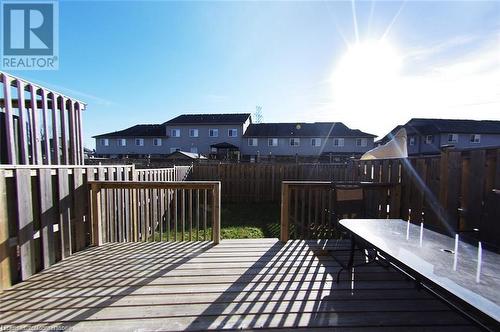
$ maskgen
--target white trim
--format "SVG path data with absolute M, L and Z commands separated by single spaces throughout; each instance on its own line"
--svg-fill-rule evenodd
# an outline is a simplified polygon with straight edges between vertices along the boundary
M 218 128 L 210 128 L 209 131 L 209 137 L 218 137 Z

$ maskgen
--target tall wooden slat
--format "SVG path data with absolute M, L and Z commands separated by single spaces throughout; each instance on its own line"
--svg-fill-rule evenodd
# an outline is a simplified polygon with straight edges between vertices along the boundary
M 48 102 L 47 98 L 48 98 L 46 90 L 42 88 L 41 90 L 42 104 L 42 110 L 43 122 L 44 134 L 45 136 L 43 142 L 44 150 L 44 163 L 49 165 L 52 164 L 52 157 L 50 147 L 50 136 L 49 129 L 48 106 Z
M 221 217 L 220 213 L 221 191 L 221 186 L 220 181 L 214 188 L 212 192 L 212 199 L 213 197 L 212 206 L 212 232 L 213 236 L 212 240 L 215 245 L 219 244 L 221 239 L 220 225 Z
M 20 164 L 30 164 L 29 155 L 28 137 L 27 128 L 26 123 L 27 125 L 28 120 L 26 112 L 27 112 L 25 105 L 24 83 L 20 80 L 17 80 L 18 99 L 19 117 L 19 132 L 20 146 L 19 150 L 20 154 Z
M 54 205 L 53 198 L 53 186 L 51 169 L 39 169 L 38 173 L 40 193 L 41 232 L 43 264 L 44 268 L 48 268 L 55 263 L 55 242 L 53 230 L 53 224 L 56 219 L 57 212 Z
M 62 96 L 59 96 L 58 101 L 59 101 L 60 119 L 61 136 L 62 140 L 61 144 L 62 152 L 61 164 L 68 164 L 71 162 L 70 161 L 68 153 L 68 148 L 67 125 L 67 115 L 66 102 L 66 98 Z
M 4 171 L 0 169 L 0 292 L 10 287 L 11 285 L 11 278 L 9 238 L 9 230 L 8 215 L 7 211 L 8 207 L 7 200 L 7 190 L 6 179 Z
M 3 87 L 4 106 L 5 118 L 5 131 L 7 154 L 7 163 L 13 165 L 17 164 L 16 145 L 14 135 L 14 122 L 12 106 L 11 91 L 11 80 L 7 74 L 1 72 Z
M 37 101 L 37 88 L 34 84 L 29 84 L 30 97 L 31 103 L 31 111 L 33 122 L 31 126 L 31 132 L 33 139 L 34 144 L 33 149 L 33 163 L 38 165 L 43 164 L 42 152 L 40 132 L 40 127 L 41 129 Z
M 86 245 L 86 234 L 84 221 L 85 207 L 85 202 L 87 194 L 86 186 L 84 188 L 83 169 L 81 168 L 73 168 L 73 174 L 74 196 L 73 194 L 75 211 L 74 227 L 75 233 L 74 243 L 76 251 L 82 250 Z
M 76 164 L 78 163 L 77 140 L 76 121 L 73 102 L 70 100 L 68 100 L 68 114 L 70 147 L 69 155 L 71 164 Z
M 485 150 L 475 150 L 470 152 L 470 165 L 466 174 L 464 174 L 465 178 L 467 179 L 465 205 L 465 221 L 463 225 L 461 225 L 461 230 L 466 231 L 470 231 L 479 228 L 479 224 L 483 205 L 484 198 L 485 172 L 485 158 L 486 160 Z
M 72 243 L 71 242 L 71 221 L 70 217 L 71 199 L 69 191 L 68 174 L 68 169 L 61 168 L 57 170 L 58 184 L 59 217 L 59 226 L 61 249 L 61 255 L 62 259 L 70 256 L 71 254 Z
M 61 118 L 57 115 L 58 109 L 58 95 L 51 93 L 52 99 L 52 136 L 53 152 L 52 159 L 55 164 L 60 164 L 60 158 L 61 160 L 60 151 L 59 132 L 60 134 L 59 125 L 60 121 L 57 120 Z
M 16 182 L 18 227 L 19 231 L 18 240 L 21 269 L 21 277 L 23 281 L 35 273 L 35 252 L 33 240 L 34 233 L 33 216 L 33 205 L 31 191 L 31 171 L 28 169 L 16 169 L 15 172 Z

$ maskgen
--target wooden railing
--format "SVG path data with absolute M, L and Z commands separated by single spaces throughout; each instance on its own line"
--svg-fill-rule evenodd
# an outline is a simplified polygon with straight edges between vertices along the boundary
M 192 168 L 192 166 L 176 166 L 169 168 L 147 169 L 136 169 L 136 179 L 139 181 L 163 181 L 161 182 L 170 181 L 183 181 L 187 179 Z
M 336 237 L 339 233 L 338 220 L 346 217 L 369 218 L 399 218 L 399 198 L 400 186 L 389 183 L 349 182 L 299 181 L 283 181 L 281 196 L 281 227 L 280 238 L 284 243 L 289 239 L 316 239 Z M 350 195 L 348 191 L 359 192 L 359 205 L 356 209 L 363 212 L 356 215 L 346 212 L 345 207 L 347 200 L 339 194 Z
M 0 170 L 0 291 L 9 287 L 14 283 L 21 281 L 84 248 L 90 244 L 90 236 L 88 194 L 87 182 L 97 180 L 120 181 L 133 179 L 134 166 L 65 166 L 1 165 Z
M 220 182 L 146 182 L 142 181 L 122 182 L 95 181 L 90 183 L 91 189 L 92 219 L 92 241 L 95 246 L 107 242 L 158 241 L 184 241 L 211 240 L 217 245 L 220 241 Z

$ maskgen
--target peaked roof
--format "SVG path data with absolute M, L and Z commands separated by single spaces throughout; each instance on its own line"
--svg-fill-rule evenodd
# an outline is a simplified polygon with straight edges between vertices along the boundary
M 488 120 L 471 120 L 449 119 L 416 118 L 415 118 L 413 118 L 404 125 L 398 125 L 389 133 L 378 141 L 381 142 L 385 142 L 392 138 L 395 133 L 401 128 L 403 127 L 407 130 L 407 135 L 423 135 L 447 133 L 484 134 L 500 134 L 500 121 Z
M 231 114 L 186 114 L 180 115 L 164 123 L 165 124 L 243 124 L 252 115 L 249 113 L 235 113 Z
M 159 124 L 139 124 L 120 131 L 117 131 L 99 135 L 93 136 L 93 138 L 112 137 L 163 137 L 167 136 L 164 126 Z
M 185 157 L 188 159 L 207 159 L 206 157 L 200 154 L 196 153 L 189 152 L 178 150 L 168 155 L 167 158 L 184 157 Z
M 369 134 L 356 129 L 351 129 L 341 122 L 316 122 L 314 123 L 270 123 L 250 124 L 244 135 L 246 137 L 376 137 L 376 135 Z

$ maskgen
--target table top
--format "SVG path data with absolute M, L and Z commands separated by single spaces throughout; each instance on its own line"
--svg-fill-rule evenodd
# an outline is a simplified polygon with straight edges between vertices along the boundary
M 500 255 L 450 237 L 407 222 L 399 219 L 342 219 L 340 224 L 356 235 L 364 239 L 372 245 L 432 282 L 445 289 L 496 320 L 500 322 Z

